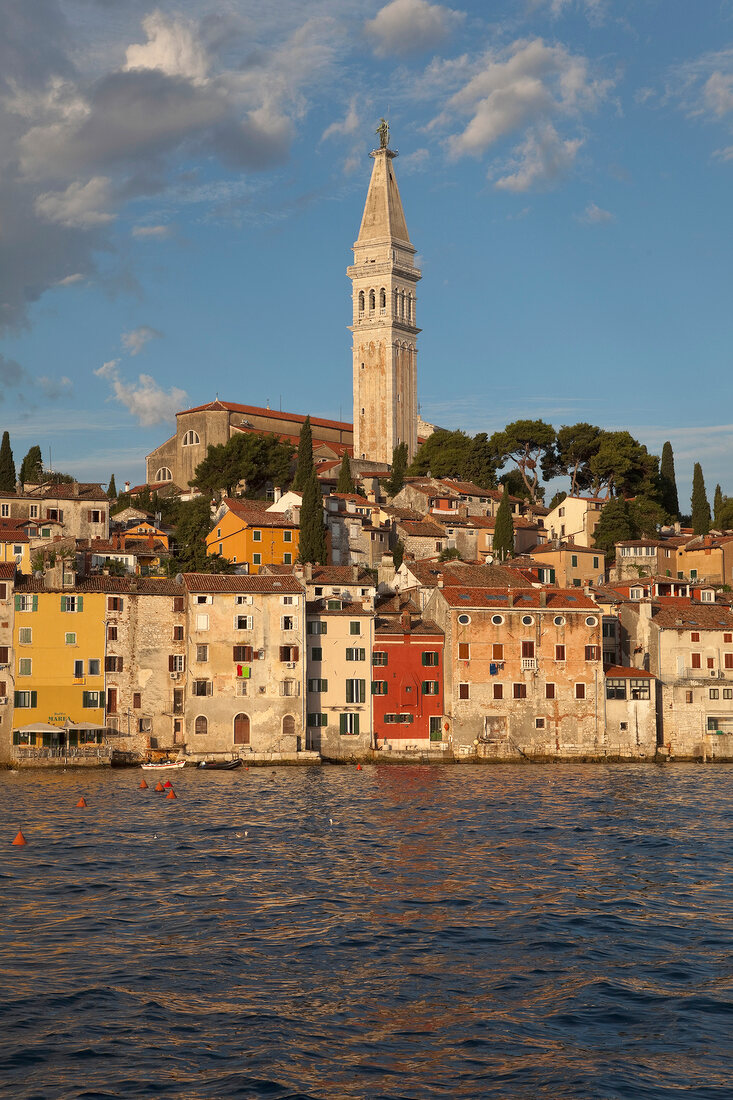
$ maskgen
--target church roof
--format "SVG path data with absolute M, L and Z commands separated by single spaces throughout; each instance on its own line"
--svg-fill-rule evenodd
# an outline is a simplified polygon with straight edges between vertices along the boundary
M 374 164 L 357 243 L 363 243 L 374 239 L 391 238 L 401 241 L 411 246 L 402 204 L 392 164 L 394 155 L 391 150 L 381 149 L 373 153 Z

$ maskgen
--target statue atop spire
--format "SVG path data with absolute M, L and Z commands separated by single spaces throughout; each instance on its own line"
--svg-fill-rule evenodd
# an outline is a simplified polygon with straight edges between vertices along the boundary
M 384 149 L 388 148 L 389 144 L 390 131 L 388 121 L 383 117 L 381 117 L 376 131 L 374 132 L 380 137 L 380 148 Z

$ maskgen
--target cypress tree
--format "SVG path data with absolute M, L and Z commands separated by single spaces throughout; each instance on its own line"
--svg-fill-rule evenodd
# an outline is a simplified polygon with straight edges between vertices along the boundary
M 341 464 L 337 486 L 336 493 L 351 494 L 355 493 L 355 488 L 353 480 L 351 476 L 350 462 L 348 454 L 344 454 Z
M 694 535 L 705 535 L 710 531 L 711 517 L 710 509 L 706 493 L 702 469 L 700 463 L 695 463 L 693 475 L 693 485 L 691 501 L 692 511 L 692 526 Z
M 115 476 L 113 473 L 108 484 L 107 497 L 110 499 L 117 499 L 117 493 L 115 481 Z
M 303 492 L 313 469 L 312 431 L 309 416 L 307 416 L 300 431 L 296 471 L 292 486 L 295 491 Z
M 322 564 L 327 564 L 326 529 L 323 516 L 323 501 L 315 469 L 312 466 L 310 475 L 303 489 L 299 529 L 299 561 Z
M 493 555 L 503 561 L 508 557 L 514 556 L 514 528 L 512 515 L 508 497 L 508 486 L 504 483 L 502 498 L 497 512 L 493 540 Z
M 16 488 L 16 471 L 11 448 L 10 441 L 9 432 L 5 431 L 2 437 L 2 441 L 0 445 L 0 491 L 7 492 L 13 492 Z
M 393 451 L 393 455 L 391 477 L 385 484 L 387 492 L 390 496 L 394 496 L 400 491 L 404 484 L 408 453 L 407 448 L 407 444 L 403 442 L 397 445 Z
M 720 485 L 717 483 L 715 490 L 713 511 L 715 528 L 719 530 L 722 510 L 725 502 Z
M 19 476 L 19 480 L 23 485 L 37 483 L 43 480 L 43 466 L 41 449 L 39 445 L 31 447 L 22 462 Z
M 663 446 L 660 467 L 660 492 L 662 505 L 673 519 L 677 519 L 679 515 L 678 493 L 676 483 L 673 452 L 671 444 L 668 440 Z

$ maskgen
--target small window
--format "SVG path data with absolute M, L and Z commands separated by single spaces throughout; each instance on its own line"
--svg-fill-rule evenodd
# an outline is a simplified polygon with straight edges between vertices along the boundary
M 464 682 L 459 684 L 459 699 L 464 700 L 468 700 L 470 697 L 470 686 L 468 683 Z
M 65 645 L 70 646 L 75 646 L 76 642 L 77 636 L 75 632 L 66 632 L 65 635 Z M 108 629 L 108 637 L 109 635 L 109 627 Z M 116 626 L 114 629 L 116 630 Z
M 262 564 L 261 557 L 261 553 L 253 553 L 252 557 L 252 561 L 253 565 L 257 565 L 258 566 Z
M 585 683 L 575 683 L 575 698 L 578 700 L 582 700 L 586 698 L 586 687 Z
M 196 644 L 196 661 L 199 663 L 208 662 L 208 644 Z
M 493 696 L 494 700 L 503 700 L 503 685 L 500 683 L 495 683 L 493 686 Z
M 710 688 L 709 691 L 709 698 L 712 700 L 719 700 L 719 688 Z
M 18 676 L 32 676 L 32 658 L 20 658 L 18 664 Z M 82 672 L 78 675 L 83 675 L 83 662 L 79 662 L 82 667 Z
M 207 734 L 208 726 L 208 721 L 206 716 L 200 715 L 195 718 L 194 734 L 199 735 L 203 735 Z
M 555 661 L 560 662 L 564 662 L 566 659 L 566 648 L 564 644 L 560 645 L 555 645 Z
M 288 543 L 292 542 L 292 531 L 286 529 L 283 533 L 283 541 Z
M 685 701 L 688 705 L 693 703 L 693 691 L 689 690 L 685 692 Z
M 535 720 L 535 729 L 545 729 L 545 717 L 537 717 Z
M 133 692 L 133 709 L 141 709 L 141 692 Z
M 366 652 L 364 648 L 358 647 L 347 647 L 346 652 L 346 660 L 354 662 L 357 661 L 364 661 L 366 658 Z
M 497 614 L 493 615 L 491 620 L 493 625 L 499 625 L 503 624 L 504 620 L 503 616 Z
M 313 647 L 310 652 L 311 661 L 316 662 L 322 662 L 322 647 Z
M 422 681 L 422 695 L 430 695 L 437 696 L 439 693 L 439 681 Z
M 462 625 L 466 625 L 470 623 L 471 619 L 469 615 L 465 614 L 460 614 L 458 617 L 458 623 Z
M 88 659 L 88 676 L 99 676 L 101 673 L 101 664 L 100 659 Z
M 439 655 L 438 651 L 423 651 L 421 658 L 422 665 L 425 667 L 437 667 L 439 663 Z
M 197 432 L 193 430 L 189 430 L 184 435 L 182 443 L 183 446 L 188 446 L 200 444 L 200 438 Z
M 523 625 L 527 626 L 533 624 L 534 620 L 531 615 L 524 615 L 521 620 Z
M 559 627 L 565 625 L 565 619 L 562 615 L 558 615 L 553 618 L 554 625 Z
M 32 644 L 32 628 L 28 627 L 24 627 L 19 629 L 19 643 L 25 645 Z
M 699 642 L 700 640 L 700 633 L 698 632 L 692 632 L 691 635 L 691 641 L 694 642 Z
M 109 625 L 107 628 L 107 641 L 117 641 L 118 637 L 118 629 L 117 625 Z M 72 635 L 67 635 L 68 637 L 72 636 L 76 639 L 76 634 Z M 71 644 L 76 644 L 75 640 L 74 643 L 68 643 Z
M 196 614 L 196 630 L 201 631 L 207 631 L 209 628 L 209 618 L 208 614 Z
M 470 643 L 459 643 L 458 648 L 458 659 L 461 660 L 466 660 L 466 661 L 470 659 Z
M 524 683 L 513 683 L 513 699 L 525 699 L 527 696 L 527 685 Z
M 387 666 L 388 662 L 388 655 L 386 651 L 374 651 L 372 655 L 372 662 L 373 666 Z
M 598 621 L 596 617 L 592 616 L 588 616 L 585 620 L 586 625 L 590 627 L 596 626 Z
M 361 633 L 361 626 L 360 622 L 356 621 L 350 621 L 349 628 L 350 626 L 350 635 L 355 636 L 359 636 Z
M 556 684 L 547 682 L 545 685 L 545 699 L 554 699 L 556 696 Z

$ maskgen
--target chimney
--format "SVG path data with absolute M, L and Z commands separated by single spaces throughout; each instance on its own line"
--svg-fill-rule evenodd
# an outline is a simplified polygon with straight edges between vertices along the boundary
M 442 575 L 438 578 L 437 583 L 437 588 L 441 590 L 444 586 L 444 579 Z
M 131 486 L 129 481 L 125 481 L 124 486 L 124 490 L 125 494 L 130 492 L 130 488 Z
M 409 633 L 411 628 L 411 618 L 409 609 L 405 608 L 401 613 L 401 621 L 402 629 L 404 633 Z
M 539 604 L 540 608 L 547 608 L 547 593 L 545 589 L 541 589 L 539 595 Z
M 306 581 L 311 581 L 313 574 L 313 563 L 307 561 L 304 565 L 304 575 Z
M 79 484 L 76 480 L 73 484 L 73 494 L 76 498 L 80 496 L 80 488 Z
M 351 568 L 351 580 L 356 583 L 359 579 L 359 565 L 353 565 L 349 568 Z
M 512 592 L 508 590 L 507 603 L 508 608 L 514 608 L 514 596 Z
M 278 503 L 282 496 L 282 489 L 276 485 L 273 489 L 273 503 Z

